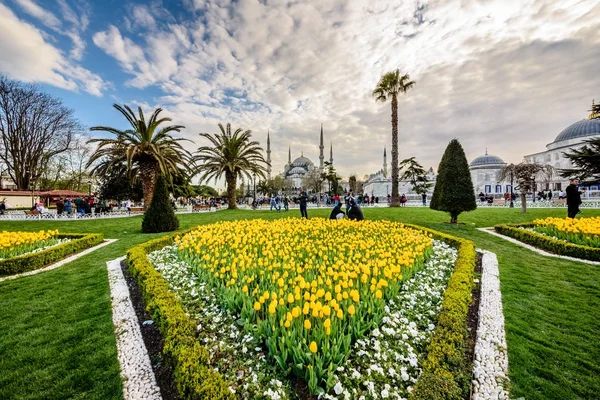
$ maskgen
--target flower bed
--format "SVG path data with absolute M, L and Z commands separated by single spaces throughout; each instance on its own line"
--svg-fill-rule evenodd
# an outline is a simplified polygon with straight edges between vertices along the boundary
M 42 230 L 37 232 L 14 232 L 4 231 L 0 232 L 0 260 L 18 256 L 32 252 L 38 249 L 51 246 L 57 243 L 58 230 L 52 231 L 46 231 Z
M 3 240 L 7 243 L 12 240 L 14 244 L 12 250 L 7 250 L 3 255 L 10 253 L 9 257 L 0 259 L 0 276 L 15 274 L 38 269 L 60 260 L 71 254 L 78 252 L 96 245 L 103 241 L 103 235 L 99 234 L 61 234 L 56 231 L 52 231 L 44 232 L 43 231 L 24 236 L 25 232 L 2 232 Z M 35 241 L 36 234 L 40 240 Z M 16 238 L 21 237 L 21 243 Z M 13 239 L 7 239 L 9 235 Z
M 567 232 L 561 233 L 556 226 L 541 226 L 534 224 L 516 224 L 514 225 L 499 225 L 494 227 L 495 231 L 497 232 L 551 253 L 571 257 L 594 261 L 600 261 L 600 247 L 594 247 L 587 245 L 575 244 L 566 239 L 576 236 L 581 237 L 581 233 Z
M 474 250 L 471 242 L 458 240 L 444 235 L 388 222 L 338 223 L 333 230 L 324 220 L 271 223 L 255 221 L 251 224 L 239 222 L 244 229 L 257 229 L 255 235 L 231 229 L 230 222 L 200 228 L 177 240 L 176 246 L 163 247 L 171 242 L 169 238 L 157 240 L 128 252 L 129 265 L 137 276 L 149 309 L 166 338 L 165 352 L 171 356 L 178 388 L 184 398 L 292 398 L 306 396 L 306 384 L 329 398 L 401 398 L 409 395 L 421 371 L 426 377 L 449 371 L 450 375 L 441 377 L 454 391 L 464 393 L 463 377 L 469 362 L 465 357 L 466 344 L 466 312 L 470 299 L 474 261 Z M 192 336 L 202 356 L 188 368 L 214 373 L 203 382 L 216 389 L 211 392 L 198 392 L 197 382 L 182 369 L 180 354 L 174 354 L 175 342 L 183 342 L 189 347 Z M 266 289 L 251 287 L 253 269 L 248 267 L 269 256 L 271 251 L 287 265 L 304 256 L 306 261 L 292 273 L 292 268 L 282 270 L 274 259 L 263 267 L 257 285 L 275 285 Z M 376 263 L 368 268 L 368 253 L 360 244 L 371 237 L 370 249 L 379 247 L 390 260 L 380 266 Z M 355 264 L 371 274 L 381 271 L 388 286 L 357 273 L 344 280 L 342 273 L 352 272 Z M 170 333 L 176 320 L 185 320 L 185 314 L 191 316 L 197 332 L 186 330 L 175 336 Z M 333 258 L 328 243 L 346 243 L 330 236 L 337 231 L 351 244 Z M 228 243 L 227 261 L 221 264 L 222 257 L 213 257 L 219 244 Z M 239 255 L 262 255 L 251 262 L 235 262 L 235 249 L 239 246 Z M 299 236 L 309 232 L 315 236 L 313 241 L 289 241 L 288 234 Z M 280 253 L 269 247 L 267 238 L 279 238 L 270 242 L 273 248 L 277 242 L 291 246 Z M 298 350 L 302 365 L 294 364 L 294 355 L 287 354 L 287 364 L 281 352 Z M 339 274 L 328 286 L 327 277 L 318 275 L 321 270 Z M 412 398 L 427 398 L 427 387 L 423 391 L 418 384 Z M 247 246 L 257 243 L 265 246 L 259 251 L 242 250 L 244 241 Z M 252 298 L 234 308 L 232 298 L 245 296 Z M 196 249 L 197 238 L 207 238 L 206 249 Z M 321 268 L 327 260 L 339 260 L 338 267 Z M 432 248 L 432 235 L 451 243 L 458 251 L 437 240 Z M 325 244 L 327 250 L 320 255 L 318 249 L 310 249 L 318 243 Z M 399 260 L 406 264 L 400 270 L 387 268 Z M 149 257 L 160 273 L 150 266 L 145 254 L 158 250 Z M 193 254 L 198 254 L 205 264 L 199 266 Z M 324 371 L 319 380 L 315 370 L 320 367 Z M 293 347 L 279 346 L 294 339 Z M 212 272 L 207 265 L 218 260 Z M 385 240 L 384 234 L 390 234 L 395 240 Z M 338 319 L 338 310 L 331 304 L 337 304 L 342 314 Z M 385 249 L 396 244 L 394 253 Z M 439 387 L 439 393 L 447 392 L 447 388 Z M 282 287 L 280 279 L 287 270 Z M 457 356 L 463 361 L 453 364 Z M 216 235 L 209 229 L 220 229 Z
M 533 231 L 574 244 L 596 248 L 600 248 L 600 217 L 572 219 L 573 218 L 555 218 L 549 217 L 545 219 L 537 219 L 533 221 Z

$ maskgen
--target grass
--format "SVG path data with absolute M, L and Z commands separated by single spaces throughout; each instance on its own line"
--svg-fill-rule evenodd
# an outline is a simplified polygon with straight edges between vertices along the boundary
M 105 262 L 125 254 L 126 249 L 157 236 L 141 234 L 141 217 L 121 219 L 59 222 L 53 221 L 4 222 L 2 230 L 33 230 L 58 228 L 61 232 L 98 232 L 119 241 L 55 270 L 11 281 L 0 283 L 0 399 L 84 398 L 89 399 L 121 399 L 122 391 L 111 318 L 110 297 Z M 366 218 L 398 220 L 423 226 L 474 240 L 478 247 L 498 253 L 508 345 L 512 398 L 543 399 L 593 399 L 600 393 L 600 345 L 600 320 L 597 316 L 600 293 L 600 268 L 585 264 L 541 256 L 475 229 L 501 223 L 518 223 L 549 216 L 563 217 L 567 211 L 560 209 L 531 209 L 523 216 L 518 209 L 482 209 L 459 216 L 460 226 L 447 224 L 449 217 L 442 213 L 420 208 L 382 209 L 364 209 Z M 245 218 L 277 218 L 290 215 L 298 218 L 299 212 L 295 210 L 288 213 L 277 214 L 266 211 L 226 211 L 217 213 L 179 215 L 182 229 L 204 223 Z M 311 210 L 308 215 L 327 217 L 330 210 Z M 584 210 L 585 216 L 600 216 L 600 210 Z

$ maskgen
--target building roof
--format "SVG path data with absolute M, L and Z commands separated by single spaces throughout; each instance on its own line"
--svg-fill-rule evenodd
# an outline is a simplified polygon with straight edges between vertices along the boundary
M 600 119 L 585 119 L 574 123 L 565 129 L 555 138 L 554 143 L 562 141 L 576 138 L 580 138 L 597 135 L 600 135 Z
M 0 198 L 4 196 L 30 196 L 32 195 L 32 191 L 26 190 L 0 190 Z M 39 196 L 41 192 L 37 191 L 34 191 L 33 194 L 35 196 Z
M 303 156 L 296 158 L 292 163 L 293 166 L 304 166 L 313 165 L 312 161 L 307 158 Z
M 54 197 L 81 197 L 88 196 L 88 193 L 79 192 L 68 190 L 52 190 L 50 191 L 42 192 L 41 191 L 40 196 Z
M 470 164 L 471 167 L 477 166 L 490 165 L 505 164 L 505 162 L 499 157 L 492 155 L 486 153 L 486 154 L 478 157 L 473 160 Z

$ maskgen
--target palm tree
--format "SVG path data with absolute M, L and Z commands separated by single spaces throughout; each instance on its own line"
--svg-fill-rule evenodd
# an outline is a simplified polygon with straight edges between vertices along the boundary
M 200 172 L 200 183 L 214 178 L 215 180 L 225 176 L 227 188 L 228 209 L 237 209 L 236 196 L 237 179 L 246 177 L 248 182 L 253 180 L 253 173 L 264 180 L 267 163 L 263 155 L 263 150 L 256 141 L 251 141 L 251 131 L 238 128 L 233 133 L 230 122 L 225 127 L 218 123 L 219 133 L 201 133 L 200 136 L 208 140 L 212 145 L 199 147 L 195 160 L 199 163 L 198 167 Z
M 163 122 L 171 122 L 171 118 L 158 118 L 163 109 L 157 108 L 146 123 L 141 107 L 138 107 L 139 116 L 127 105 L 121 106 L 117 104 L 112 105 L 123 115 L 131 125 L 131 129 L 121 130 L 112 127 L 98 126 L 89 128 L 93 131 L 104 131 L 114 134 L 117 138 L 99 139 L 92 139 L 87 142 L 99 144 L 87 163 L 87 168 L 96 161 L 102 161 L 93 168 L 93 173 L 100 175 L 109 170 L 112 166 L 122 162 L 126 164 L 130 178 L 139 175 L 142 182 L 145 209 L 149 207 L 153 196 L 156 176 L 160 173 L 168 177 L 174 172 L 178 172 L 180 167 L 189 168 L 190 164 L 191 154 L 183 148 L 179 142 L 188 139 L 174 138 L 169 133 L 174 132 L 179 132 L 186 127 L 179 125 L 171 125 L 158 129 Z
M 397 98 L 399 94 L 405 93 L 416 84 L 410 80 L 409 74 L 400 75 L 399 69 L 386 73 L 380 79 L 373 93 L 373 95 L 378 102 L 385 102 L 391 97 L 392 119 L 392 196 L 391 207 L 397 207 L 400 205 L 399 192 L 398 194 L 399 167 L 398 158 L 399 154 L 398 149 L 398 102 Z

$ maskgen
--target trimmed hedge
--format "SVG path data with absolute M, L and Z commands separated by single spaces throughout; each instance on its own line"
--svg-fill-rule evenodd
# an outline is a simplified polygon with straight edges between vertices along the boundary
M 0 276 L 21 273 L 42 268 L 48 265 L 61 260 L 72 254 L 76 253 L 101 243 L 104 239 L 103 234 L 72 234 L 64 233 L 57 235 L 57 239 L 72 239 L 71 241 L 37 252 L 23 255 L 2 260 L 0 260 Z
M 174 294 L 170 291 L 167 283 L 148 260 L 147 254 L 171 244 L 175 235 L 169 235 L 158 239 L 152 240 L 129 250 L 127 254 L 127 263 L 140 288 L 147 310 L 156 324 L 164 340 L 163 354 L 173 370 L 175 384 L 181 398 L 193 400 L 206 399 L 236 399 L 220 374 L 210 367 L 208 350 L 198 342 L 196 324 L 184 311 L 180 302 Z
M 129 250 L 127 254 L 128 265 L 140 288 L 148 311 L 157 325 L 165 341 L 163 353 L 173 368 L 175 382 L 180 395 L 183 399 L 235 399 L 221 375 L 210 367 L 208 352 L 196 339 L 196 326 L 190 317 L 186 315 L 179 300 L 169 289 L 167 283 L 148 260 L 147 254 L 171 244 L 175 236 L 186 232 L 180 232 L 150 241 Z M 427 350 L 427 355 L 424 361 L 422 374 L 410 396 L 411 400 L 452 399 L 462 399 L 468 397 L 472 372 L 472 362 L 469 358 L 469 333 L 467 327 L 467 315 L 474 283 L 474 273 L 476 258 L 475 247 L 473 242 L 414 225 L 407 226 L 430 233 L 434 238 L 445 242 L 458 249 L 458 256 L 444 296 L 436 327 Z
M 457 259 L 444 296 L 436 327 L 426 351 L 426 357 L 423 361 L 422 373 L 408 399 L 415 400 L 456 400 L 468 398 L 472 373 L 472 361 L 469 354 L 469 341 L 470 335 L 467 323 L 467 317 L 472 298 L 471 294 L 474 287 L 476 252 L 474 242 L 417 226 L 412 227 L 432 234 L 435 239 L 443 241 L 458 250 Z
M 592 247 L 565 242 L 539 233 L 522 228 L 531 228 L 535 226 L 534 224 L 517 224 L 511 225 L 507 224 L 505 225 L 498 225 L 494 227 L 495 231 L 503 235 L 508 236 L 535 247 L 549 252 L 555 254 L 593 261 L 600 261 L 600 249 Z

